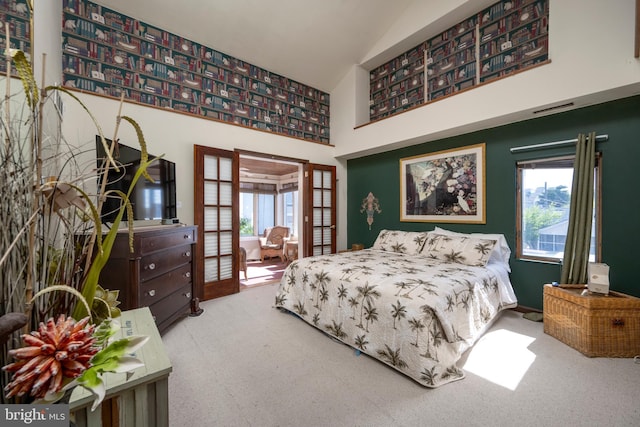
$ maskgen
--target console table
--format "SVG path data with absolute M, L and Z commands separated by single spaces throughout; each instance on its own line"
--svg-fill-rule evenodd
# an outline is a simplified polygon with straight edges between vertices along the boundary
M 104 376 L 106 392 L 103 402 L 92 413 L 93 394 L 82 387 L 76 387 L 73 391 L 69 404 L 70 413 L 75 419 L 76 427 L 125 426 L 140 426 L 160 427 L 169 425 L 168 410 L 168 379 L 172 366 L 166 353 L 154 320 L 148 307 L 125 311 L 118 320 L 121 324 L 121 329 L 116 335 L 116 339 L 134 335 L 142 335 L 151 337 L 146 344 L 133 355 L 143 362 L 144 366 L 135 370 L 128 380 L 126 373 L 109 373 Z

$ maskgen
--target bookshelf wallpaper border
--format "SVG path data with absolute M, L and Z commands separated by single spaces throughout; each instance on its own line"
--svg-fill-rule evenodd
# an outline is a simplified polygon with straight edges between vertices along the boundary
M 127 101 L 253 129 L 329 145 L 330 141 L 330 99 L 329 94 L 169 32 L 95 3 L 83 0 L 63 0 L 62 39 L 62 59 L 63 85 L 70 89 L 118 99 L 123 95 Z
M 384 64 L 370 71 L 370 103 L 369 120 L 373 122 L 479 86 L 492 81 L 528 70 L 549 62 L 548 50 L 549 0 L 502 0 L 484 9 Z M 423 52 L 422 58 L 418 52 Z
M 31 53 L 31 19 L 27 0 L 0 0 L 0 22 L 9 24 L 10 47 L 14 49 L 18 49 L 24 52 L 28 59 Z M 0 51 L 4 52 L 6 47 L 6 30 L 3 24 L 0 36 Z M 0 62 L 0 74 L 6 75 L 6 59 Z M 11 76 L 17 77 L 15 66 L 12 64 Z

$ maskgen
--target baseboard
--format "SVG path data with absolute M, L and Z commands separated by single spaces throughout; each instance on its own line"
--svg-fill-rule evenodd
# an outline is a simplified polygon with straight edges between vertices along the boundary
M 515 307 L 511 309 L 514 311 L 524 313 L 535 312 L 542 313 L 542 310 L 537 309 L 528 307 L 526 306 L 518 305 Z

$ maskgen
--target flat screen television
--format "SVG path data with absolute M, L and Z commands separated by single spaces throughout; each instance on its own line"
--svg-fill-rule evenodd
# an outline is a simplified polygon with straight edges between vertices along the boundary
M 129 198 L 133 209 L 133 221 L 168 220 L 174 220 L 176 216 L 176 186 L 175 163 L 159 157 L 146 168 L 148 173 L 153 179 L 153 183 L 143 176 L 138 180 Z M 119 190 L 126 194 L 129 189 L 132 180 L 141 163 L 141 150 L 122 144 L 117 142 L 113 152 L 113 158 L 122 166 L 118 172 L 111 168 L 108 174 L 106 190 Z M 103 223 L 112 223 L 117 215 L 121 200 L 113 197 L 108 197 L 102 206 L 101 217 Z M 106 154 L 105 149 L 98 135 L 96 135 L 96 154 L 98 169 L 101 170 Z M 101 185 L 102 174 L 98 175 L 98 185 Z M 157 157 L 149 154 L 149 160 Z M 122 221 L 127 220 L 126 212 Z

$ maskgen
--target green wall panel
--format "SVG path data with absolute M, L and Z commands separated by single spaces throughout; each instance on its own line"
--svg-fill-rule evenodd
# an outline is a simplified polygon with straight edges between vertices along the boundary
M 515 259 L 516 207 L 516 161 L 550 157 L 574 153 L 574 148 L 570 146 L 516 153 L 512 154 L 509 148 L 575 138 L 580 133 L 596 131 L 598 135 L 609 134 L 609 140 L 598 144 L 598 149 L 602 154 L 602 261 L 610 265 L 611 289 L 640 297 L 640 283 L 636 279 L 635 266 L 639 252 L 634 243 L 640 240 L 640 196 L 635 190 L 635 181 L 640 160 L 640 95 L 550 116 L 538 118 L 351 160 L 347 162 L 348 178 L 348 234 L 348 244 L 361 243 L 367 247 L 371 246 L 381 229 L 430 230 L 437 226 L 461 232 L 504 233 L 512 250 L 511 277 L 520 305 L 542 310 L 542 284 L 560 280 L 560 264 L 542 263 Z M 481 143 L 486 143 L 486 224 L 465 224 L 406 222 L 400 222 L 399 177 L 399 162 L 401 158 Z M 382 212 L 374 214 L 374 221 L 369 230 L 365 212 L 360 212 L 363 200 L 371 192 L 378 198 Z

